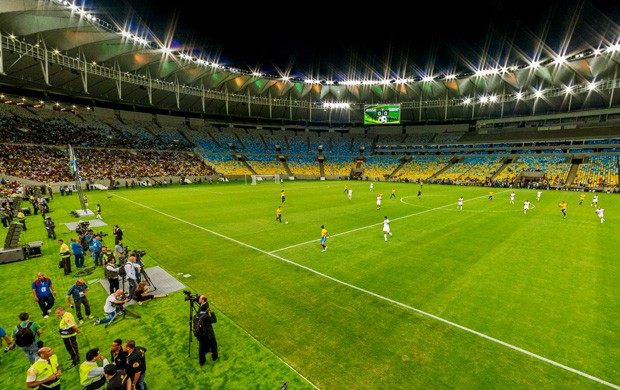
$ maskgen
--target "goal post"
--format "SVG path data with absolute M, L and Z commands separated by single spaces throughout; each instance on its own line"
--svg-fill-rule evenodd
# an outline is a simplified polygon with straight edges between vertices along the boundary
M 251 175 L 252 180 L 251 184 L 253 185 L 257 185 L 258 183 L 265 182 L 272 182 L 272 181 L 277 184 L 281 183 L 280 176 L 279 174 L 274 174 L 270 175 Z

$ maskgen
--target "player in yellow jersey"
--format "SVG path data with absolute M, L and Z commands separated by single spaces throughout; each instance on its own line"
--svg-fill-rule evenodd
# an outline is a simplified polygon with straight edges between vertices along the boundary
M 281 224 L 282 220 L 282 206 L 278 206 L 277 210 L 276 211 L 276 220 L 278 220 Z
M 579 205 L 582 205 L 586 197 L 586 194 L 582 193 L 581 195 L 580 193 L 580 198 Z
M 281 190 L 281 202 L 284 203 L 285 201 L 285 191 L 283 190 Z
M 566 208 L 567 210 L 567 203 L 564 201 L 562 201 L 559 205 L 559 207 L 565 218 L 567 217 Z
M 396 189 L 393 188 L 391 191 L 390 199 L 392 198 L 396 198 L 395 192 L 396 194 Z
M 329 234 L 327 230 L 325 229 L 324 225 L 321 225 L 321 233 L 320 244 L 322 247 L 322 252 L 324 252 L 327 250 L 326 241 L 329 236 Z

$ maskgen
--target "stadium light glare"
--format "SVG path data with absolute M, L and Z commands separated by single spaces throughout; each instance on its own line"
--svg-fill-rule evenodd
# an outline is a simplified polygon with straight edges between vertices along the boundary
M 592 91 L 596 90 L 596 83 L 597 82 L 594 81 L 590 82 L 587 86 L 588 91 Z
M 537 60 L 534 60 L 530 62 L 529 65 L 530 68 L 535 69 L 539 68 L 541 64 L 541 61 Z
M 517 100 L 521 100 L 523 98 L 523 94 L 522 92 L 518 92 L 517 94 L 516 92 L 516 96 L 515 94 Z
M 607 48 L 607 51 L 612 53 L 620 51 L 620 44 L 617 43 L 617 44 L 612 45 Z
M 435 79 L 434 78 L 433 76 L 426 76 L 422 78 L 422 81 L 425 82 L 431 82 Z
M 561 64 L 565 64 L 567 61 L 567 56 L 563 55 L 559 55 L 561 56 L 557 56 L 553 61 L 553 63 L 561 65 Z
M 543 96 L 544 92 L 543 90 L 536 90 L 535 93 L 536 98 L 539 98 Z

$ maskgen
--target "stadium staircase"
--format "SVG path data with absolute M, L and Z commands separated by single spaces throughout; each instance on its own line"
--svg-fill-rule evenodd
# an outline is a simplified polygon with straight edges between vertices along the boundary
M 281 160 L 280 162 L 285 170 L 289 176 L 290 177 L 294 176 L 293 172 L 290 169 L 286 161 L 285 160 Z
M 211 131 L 207 130 L 206 133 L 211 141 L 215 143 L 219 149 L 222 149 L 222 146 L 212 134 Z
M 579 167 L 580 164 L 574 163 L 576 164 L 572 164 L 568 174 L 567 177 L 566 182 L 565 184 L 569 186 L 570 184 L 571 186 L 577 174 Z
M 317 160 L 319 167 L 319 169 L 320 177 L 323 178 L 325 177 L 324 166 L 324 161 L 322 160 Z
M 406 164 L 410 161 L 411 161 L 411 158 L 409 158 L 403 157 L 405 158 L 401 158 L 398 165 L 389 175 L 389 177 L 396 177 L 397 172 Z
M 256 175 L 258 174 L 251 166 L 247 161 L 245 158 L 242 160 L 240 160 L 246 168 L 250 171 L 252 175 Z
M 508 158 L 505 158 L 504 157 L 502 166 L 492 175 L 490 179 L 491 181 L 495 180 L 496 177 L 512 163 L 516 161 L 516 159 L 514 160 L 512 160 Z
M 436 178 L 436 177 L 440 175 L 451 167 L 456 163 L 460 162 L 461 158 L 457 157 L 454 157 L 442 168 L 429 177 L 427 180 L 432 180 Z

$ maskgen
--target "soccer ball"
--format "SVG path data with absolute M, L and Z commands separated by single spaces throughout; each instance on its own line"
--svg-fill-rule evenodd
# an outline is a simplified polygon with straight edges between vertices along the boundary
M 379 122 L 382 123 L 387 123 L 387 116 L 379 116 L 378 119 Z
M 288 224 L 290 222 L 286 221 L 285 220 L 285 224 Z

